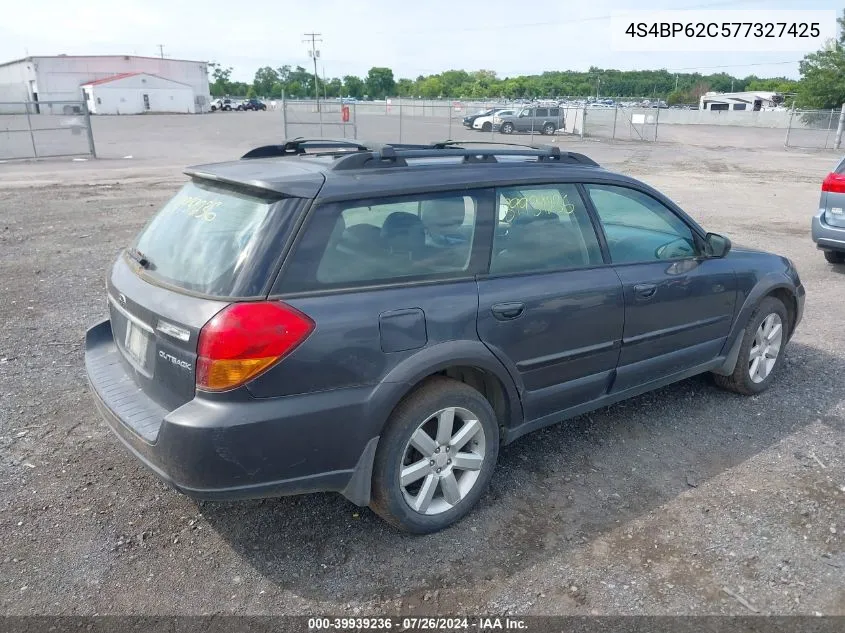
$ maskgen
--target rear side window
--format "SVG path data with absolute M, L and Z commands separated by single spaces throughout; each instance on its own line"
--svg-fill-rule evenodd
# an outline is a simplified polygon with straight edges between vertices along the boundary
M 547 117 L 549 114 L 549 110 L 546 108 L 538 108 L 536 111 L 536 115 L 534 116 L 541 117 Z
M 368 285 L 402 281 L 455 278 L 473 274 L 484 257 L 476 246 L 476 229 L 478 212 L 484 193 L 459 192 L 455 193 L 338 203 L 314 209 L 300 244 L 296 248 L 286 269 L 282 285 L 283 292 Z
M 601 265 L 603 260 L 595 231 L 584 203 L 575 185 L 569 184 L 524 186 L 497 189 L 497 200 L 499 221 L 494 237 L 490 274 L 503 273 L 549 271 Z
M 193 181 L 184 186 L 153 218 L 142 231 L 134 246 L 151 263 L 142 273 L 155 279 L 192 292 L 213 296 L 254 296 L 269 282 L 261 261 L 266 259 L 265 245 L 281 229 L 279 221 L 291 216 L 291 207 L 298 207 L 301 201 L 294 199 L 279 201 L 277 196 L 263 197 L 211 183 Z

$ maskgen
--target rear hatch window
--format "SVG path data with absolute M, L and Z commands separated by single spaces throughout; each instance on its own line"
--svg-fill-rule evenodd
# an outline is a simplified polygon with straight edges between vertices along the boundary
M 268 284 L 272 268 L 295 219 L 296 212 L 305 202 L 300 198 L 283 198 L 277 194 L 235 188 L 208 181 L 194 180 L 186 185 L 161 209 L 141 232 L 134 246 L 127 253 L 142 264 L 141 274 L 168 285 L 194 293 L 214 297 L 249 297 L 261 295 Z

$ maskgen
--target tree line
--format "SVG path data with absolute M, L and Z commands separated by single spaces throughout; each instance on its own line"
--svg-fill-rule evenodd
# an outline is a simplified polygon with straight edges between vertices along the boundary
M 753 75 L 738 77 L 722 72 L 712 74 L 690 73 L 674 73 L 667 70 L 624 71 L 592 67 L 586 71 L 549 71 L 539 74 L 500 78 L 493 70 L 451 70 L 431 75 L 396 79 L 391 68 L 373 66 L 365 77 L 348 76 L 324 79 L 299 66 L 262 67 L 257 70 L 252 83 L 231 81 L 232 68 L 210 62 L 212 71 L 211 92 L 213 96 L 240 96 L 270 98 L 315 98 L 352 97 L 358 99 L 383 99 L 387 97 L 484 99 L 545 98 L 574 97 L 665 99 L 669 104 L 697 103 L 700 96 L 709 91 L 724 92 L 755 90 L 780 92 L 784 96 L 786 104 L 809 108 L 835 108 L 845 102 L 845 11 L 839 20 L 840 34 L 838 40 L 829 42 L 821 51 L 807 55 L 800 64 L 800 81 L 783 77 L 763 78 Z

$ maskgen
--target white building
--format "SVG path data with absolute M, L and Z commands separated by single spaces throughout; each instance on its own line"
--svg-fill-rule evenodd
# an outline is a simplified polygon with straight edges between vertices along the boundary
M 141 73 L 186 85 L 192 88 L 195 112 L 209 111 L 210 99 L 207 62 L 152 57 L 124 56 L 59 56 L 35 56 L 0 64 L 0 112 L 23 112 L 22 106 L 7 103 L 30 101 L 44 103 L 33 110 L 46 113 L 62 113 L 67 110 L 66 104 L 57 103 L 50 105 L 45 102 L 78 101 L 83 100 L 82 87 L 98 80 L 130 73 Z
M 700 98 L 699 110 L 724 111 L 730 110 L 734 111 L 739 110 L 758 111 L 770 109 L 778 105 L 777 92 L 755 91 L 727 93 L 708 92 Z
M 193 88 L 189 85 L 147 73 L 125 73 L 83 84 L 82 89 L 89 111 L 93 114 L 140 114 L 148 112 L 169 113 L 192 113 L 197 112 Z

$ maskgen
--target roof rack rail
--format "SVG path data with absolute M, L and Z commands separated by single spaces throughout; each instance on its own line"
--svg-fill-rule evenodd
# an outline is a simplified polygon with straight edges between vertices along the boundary
M 276 144 L 257 147 L 244 154 L 240 159 L 249 159 L 307 155 L 329 155 L 338 158 L 332 170 L 353 170 L 368 167 L 384 167 L 407 166 L 407 159 L 430 158 L 461 155 L 464 163 L 496 163 L 496 156 L 535 156 L 538 162 L 555 162 L 598 167 L 598 163 L 581 153 L 562 151 L 558 146 L 546 145 L 530 145 L 491 141 L 460 141 L 448 139 L 427 144 L 392 144 L 367 142 L 351 139 L 295 137 Z M 322 152 L 312 150 L 327 150 Z
M 336 150 L 373 151 L 373 147 L 354 140 L 347 139 L 313 138 L 298 137 L 286 140 L 281 143 L 262 146 L 252 149 L 241 157 L 242 159 L 263 158 L 305 154 L 307 149 L 328 149 L 332 148 Z
M 529 149 L 548 151 L 553 160 L 561 160 L 561 162 L 581 164 L 587 166 L 600 166 L 597 162 L 582 153 L 563 151 L 557 146 L 547 144 L 531 145 L 524 144 L 493 141 L 468 141 L 446 140 L 433 143 L 431 147 L 455 149 L 465 145 L 494 145 L 518 147 Z
M 598 163 L 583 154 L 571 152 L 562 152 L 558 146 L 543 146 L 537 147 L 523 146 L 518 149 L 508 148 L 465 148 L 451 142 L 419 147 L 406 147 L 386 145 L 377 151 L 365 152 L 354 152 L 339 158 L 331 168 L 336 171 L 356 170 L 366 168 L 401 167 L 408 166 L 407 159 L 438 158 L 449 156 L 463 156 L 463 163 L 498 163 L 497 156 L 511 156 L 536 157 L 537 162 L 553 162 L 598 167 Z
M 262 146 L 253 149 L 243 155 L 240 159 L 266 158 L 297 155 L 305 155 L 308 150 L 335 150 L 327 153 L 370 152 L 382 150 L 387 144 L 364 142 L 352 139 L 316 138 L 297 137 L 291 139 L 287 139 L 281 143 Z M 421 149 L 429 147 L 428 145 L 416 144 L 394 144 L 390 147 L 410 149 Z

